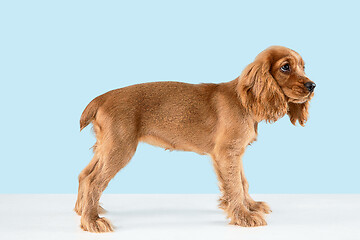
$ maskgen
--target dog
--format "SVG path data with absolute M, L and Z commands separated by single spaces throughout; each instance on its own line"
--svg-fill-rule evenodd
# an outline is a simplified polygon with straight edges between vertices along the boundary
M 218 206 L 225 211 L 231 224 L 246 227 L 262 226 L 267 224 L 263 216 L 271 212 L 269 206 L 264 202 L 255 202 L 248 193 L 249 186 L 244 173 L 242 157 L 247 146 L 256 140 L 258 123 L 262 121 L 274 122 L 288 113 L 292 125 L 298 122 L 303 126 L 307 120 L 309 103 L 314 94 L 315 83 L 306 76 L 303 58 L 296 51 L 280 46 L 272 46 L 261 52 L 243 71 L 239 77 L 232 81 L 218 84 L 192 84 L 177 82 L 155 82 L 134 85 L 110 91 L 97 97 L 89 103 L 81 115 L 80 124 L 81 130 L 92 122 L 97 141 L 93 147 L 94 155 L 92 160 L 79 175 L 78 195 L 74 210 L 81 216 L 81 228 L 86 231 L 95 232 L 106 232 L 113 231 L 113 227 L 108 219 L 98 216 L 103 210 L 99 205 L 100 196 L 112 178 L 129 163 L 137 148 L 138 142 L 144 142 L 170 150 L 192 151 L 202 155 L 210 155 L 218 179 L 221 195 Z

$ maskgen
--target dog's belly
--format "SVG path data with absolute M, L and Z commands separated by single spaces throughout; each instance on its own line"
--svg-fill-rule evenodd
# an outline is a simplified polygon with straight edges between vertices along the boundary
M 189 144 L 182 144 L 170 143 L 172 142 L 166 140 L 155 136 L 147 135 L 146 136 L 142 136 L 139 140 L 139 141 L 147 143 L 151 145 L 163 148 L 166 150 L 170 150 L 171 151 L 175 150 L 184 151 L 188 151 L 197 153 L 201 155 L 205 155 L 208 154 L 201 149 L 195 146 L 193 146 Z

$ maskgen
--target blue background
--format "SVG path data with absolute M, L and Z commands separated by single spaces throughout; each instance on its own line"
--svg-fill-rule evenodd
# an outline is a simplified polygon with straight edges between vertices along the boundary
M 249 180 L 251 193 L 360 193 L 359 122 L 359 52 L 359 3 L 348 1 L 246 1 L 64 1 L 12 1 L 0 2 L 0 52 L 1 156 L 0 193 L 75 193 L 77 189 L 77 176 L 90 160 L 92 155 L 90 148 L 95 140 L 89 127 L 79 134 L 79 119 L 83 109 L 95 97 L 112 89 L 143 82 L 173 80 L 193 83 L 229 81 L 237 77 L 248 63 L 261 51 L 271 45 L 283 45 L 298 51 L 305 60 L 307 75 L 317 84 L 316 93 L 310 107 L 310 118 L 305 128 L 291 125 L 287 116 L 274 124 L 260 124 L 258 141 L 248 148 L 244 158 L 245 171 Z M 209 157 L 185 152 L 166 152 L 162 149 L 141 143 L 131 163 L 118 174 L 108 187 L 106 193 L 218 193 L 217 182 Z

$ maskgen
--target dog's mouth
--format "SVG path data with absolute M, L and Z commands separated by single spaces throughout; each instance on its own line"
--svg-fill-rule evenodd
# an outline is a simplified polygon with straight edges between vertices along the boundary
M 287 101 L 294 103 L 300 104 L 304 103 L 310 99 L 305 98 L 299 99 L 289 98 L 289 100 Z
M 288 101 L 294 103 L 301 104 L 306 102 L 310 100 L 311 100 L 312 96 L 313 98 L 314 93 L 312 92 L 310 92 L 307 96 L 299 98 L 294 98 L 287 96 L 288 97 Z

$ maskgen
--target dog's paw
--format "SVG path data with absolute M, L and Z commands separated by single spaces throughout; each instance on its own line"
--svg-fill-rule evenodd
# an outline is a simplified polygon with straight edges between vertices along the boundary
M 253 212 L 249 211 L 245 210 L 247 211 L 242 211 L 240 212 L 236 215 L 232 217 L 231 216 L 231 220 L 230 224 L 245 227 L 252 227 L 263 226 L 267 225 L 267 224 L 263 216 L 258 212 Z
M 253 201 L 251 202 L 249 202 L 249 210 L 254 211 L 263 212 L 261 213 L 270 214 L 268 213 L 272 212 L 270 208 L 267 203 L 261 201 L 257 202 Z
M 85 231 L 87 231 L 97 233 L 107 232 L 111 232 L 113 231 L 113 227 L 108 219 L 104 218 L 99 218 L 95 220 L 81 220 L 81 228 Z

